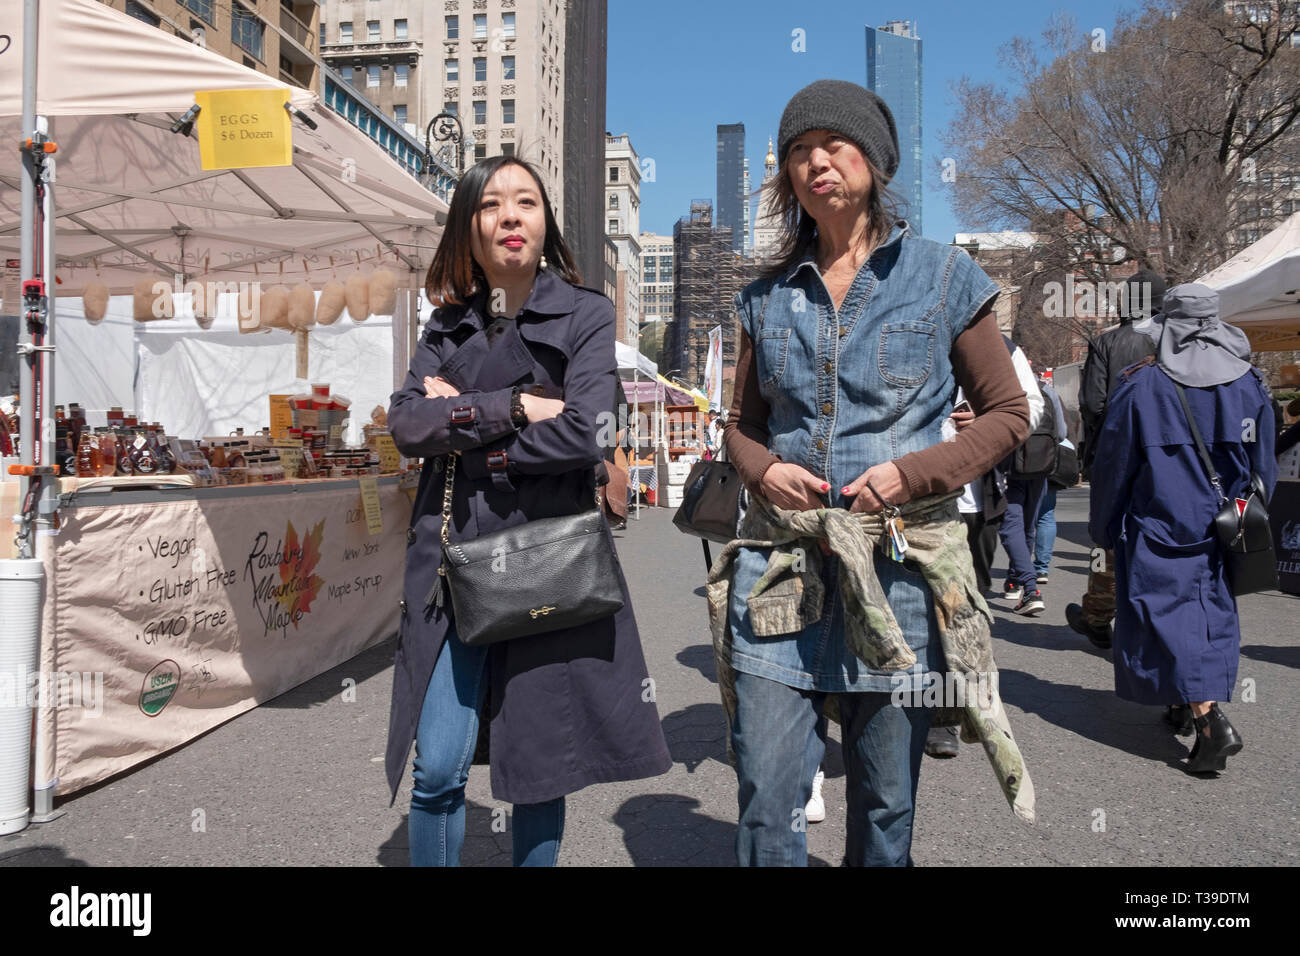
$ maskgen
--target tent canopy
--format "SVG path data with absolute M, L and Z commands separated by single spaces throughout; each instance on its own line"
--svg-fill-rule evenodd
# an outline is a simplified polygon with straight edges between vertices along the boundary
M 655 380 L 643 380 L 636 382 L 626 380 L 622 382 L 623 391 L 628 401 L 633 404 L 646 404 L 659 403 L 675 406 L 684 406 L 696 404 L 691 396 L 687 393 L 659 378 Z
M 633 346 L 620 342 L 615 342 L 616 356 L 620 377 L 625 378 L 634 378 L 634 372 L 653 381 L 657 375 L 657 365 Z
M 1246 332 L 1256 351 L 1280 351 L 1300 349 L 1300 211 L 1277 228 L 1199 280 L 1221 294 L 1221 317 Z
M 79 294 L 90 281 L 105 283 L 113 293 L 128 293 L 140 277 L 209 281 L 319 284 L 383 262 L 398 273 L 407 289 L 419 286 L 445 221 L 446 203 L 427 190 L 381 148 L 305 90 L 293 88 L 91 0 L 42 0 L 40 6 L 37 113 L 50 117 L 50 134 L 57 144 L 57 294 Z M 293 119 L 293 166 L 208 171 L 201 169 L 197 137 L 170 133 L 169 126 L 195 104 L 196 90 L 285 88 L 287 100 L 318 124 L 315 130 Z M 12 43 L 0 56 L 0 141 L 15 143 L 21 138 L 23 4 L 0 3 L 0 30 Z M 0 168 L 0 255 L 16 258 L 20 250 L 21 174 L 15 162 Z

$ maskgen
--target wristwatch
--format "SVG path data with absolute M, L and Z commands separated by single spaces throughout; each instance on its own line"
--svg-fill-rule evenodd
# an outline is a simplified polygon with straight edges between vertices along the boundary
M 520 387 L 516 386 L 512 388 L 510 404 L 510 416 L 512 424 L 517 428 L 523 428 L 528 422 L 527 416 L 522 401 Z

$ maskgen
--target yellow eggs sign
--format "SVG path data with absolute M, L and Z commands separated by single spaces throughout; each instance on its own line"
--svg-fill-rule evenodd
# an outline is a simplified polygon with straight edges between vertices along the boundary
M 202 168 L 206 170 L 291 165 L 292 149 L 290 116 L 283 106 L 291 98 L 289 89 L 272 90 L 228 90 L 200 91 L 195 94 L 200 113 L 196 120 Z

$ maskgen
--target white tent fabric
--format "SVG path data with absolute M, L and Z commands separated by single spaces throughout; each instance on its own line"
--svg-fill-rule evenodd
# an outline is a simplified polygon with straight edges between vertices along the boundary
M 418 288 L 445 220 L 446 204 L 423 187 L 377 145 L 327 107 L 310 91 L 285 87 L 266 76 L 90 0 L 42 0 L 38 68 L 38 114 L 50 117 L 50 134 L 57 143 L 57 294 L 79 294 L 89 281 L 103 282 L 115 293 L 127 293 L 140 277 L 209 281 L 308 282 L 318 289 L 325 280 L 382 263 L 398 272 L 400 287 Z M 285 88 L 287 99 L 319 125 L 316 131 L 293 119 L 293 166 L 206 171 L 200 168 L 197 133 L 187 137 L 169 132 L 170 124 L 193 106 L 198 89 Z M 0 141 L 15 143 L 20 139 L 23 4 L 0 3 L 0 32 L 12 40 L 0 56 Z M 0 255 L 17 258 L 21 215 L 20 172 L 14 155 L 0 170 Z
M 295 392 L 295 341 L 287 332 L 239 336 L 231 313 L 204 332 L 179 307 L 176 319 L 142 325 L 132 322 L 129 294 L 139 277 L 177 281 L 248 282 L 255 289 L 306 281 L 318 291 L 324 282 L 383 265 L 397 273 L 399 288 L 418 288 L 439 238 L 447 207 L 379 147 L 304 89 L 285 88 L 287 100 L 318 123 L 316 131 L 293 119 L 293 166 L 214 171 L 201 170 L 197 138 L 170 133 L 169 126 L 195 104 L 195 91 L 210 89 L 277 89 L 282 83 L 90 0 L 41 0 L 37 112 L 48 117 L 56 144 L 55 316 L 58 330 L 55 402 L 79 401 L 92 415 L 116 404 L 188 437 L 265 424 L 267 392 Z M 375 404 L 387 404 L 396 361 L 405 366 L 404 346 L 395 351 L 391 319 L 376 317 L 356 326 L 346 319 L 310 332 L 310 376 L 355 401 L 353 438 Z M 23 4 L 0 1 L 0 31 L 11 43 L 0 52 L 0 141 L 13 144 L 20 138 Z M 14 151 L 0 166 L 0 256 L 19 258 L 22 177 Z M 106 320 L 93 328 L 84 321 L 79 297 L 88 282 L 103 282 L 114 294 Z M 236 296 L 222 296 L 228 311 Z
M 208 331 L 200 331 L 188 311 L 188 296 L 176 296 L 176 320 L 140 324 L 131 319 L 132 301 L 129 297 L 112 297 L 105 320 L 93 326 L 84 321 L 79 298 L 60 299 L 57 317 L 61 324 L 58 373 L 55 379 L 55 403 L 80 402 L 92 425 L 103 424 L 108 408 L 118 405 L 148 421 L 160 421 L 171 434 L 186 437 L 225 435 L 239 427 L 254 429 L 269 424 L 269 394 L 306 394 L 312 382 L 329 383 L 333 392 L 353 401 L 350 426 L 344 438 L 358 444 L 375 405 L 387 407 L 394 377 L 392 317 L 376 316 L 355 326 L 346 316 L 336 325 L 314 328 L 310 334 L 310 382 L 296 378 L 296 343 L 293 336 L 280 330 L 252 335 L 238 332 L 235 294 L 221 297 L 217 315 Z
M 1276 351 L 1300 349 L 1300 211 L 1277 228 L 1199 280 L 1220 293 L 1222 319 L 1244 329 L 1255 350 Z
M 657 375 L 657 365 L 631 345 L 615 342 L 616 358 L 621 378 L 632 378 L 634 371 L 638 376 L 646 376 L 653 381 Z

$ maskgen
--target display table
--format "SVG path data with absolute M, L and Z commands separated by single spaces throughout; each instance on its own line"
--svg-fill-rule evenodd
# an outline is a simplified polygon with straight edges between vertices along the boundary
M 1279 589 L 1287 593 L 1300 595 L 1300 480 L 1279 480 L 1276 484 L 1273 496 L 1269 503 L 1269 514 L 1274 536 L 1274 546 L 1278 565 Z
M 62 497 L 59 532 L 47 557 L 40 672 L 33 685 L 44 698 L 38 716 L 46 745 L 36 756 L 36 787 L 45 788 L 56 778 L 60 796 L 84 788 L 173 748 L 343 662 L 396 632 L 411 498 L 396 476 L 376 479 L 382 529 L 374 532 L 374 503 L 368 520 L 358 479 L 171 490 L 79 491 Z

